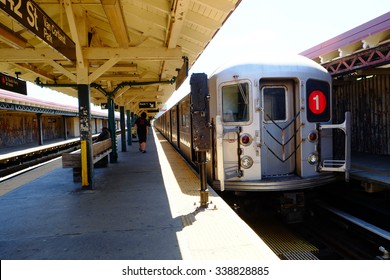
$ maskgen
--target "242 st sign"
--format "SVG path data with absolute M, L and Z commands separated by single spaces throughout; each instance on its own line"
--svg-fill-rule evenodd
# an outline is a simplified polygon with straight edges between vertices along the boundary
M 75 44 L 57 24 L 32 0 L 0 0 L 0 8 L 9 15 L 48 44 L 65 56 L 67 58 L 71 60 L 76 60 L 75 48 Z

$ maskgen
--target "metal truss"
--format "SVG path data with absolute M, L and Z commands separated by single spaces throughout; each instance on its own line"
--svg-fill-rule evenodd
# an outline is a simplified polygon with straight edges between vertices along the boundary
M 46 114 L 59 115 L 72 116 L 76 116 L 79 114 L 76 112 L 67 111 L 63 110 L 59 110 L 50 108 L 44 108 L 26 105 L 16 104 L 4 102 L 0 102 L 0 109 L 2 109 L 12 111 L 19 111 L 26 112 L 39 113 Z
M 384 44 L 377 47 L 366 50 L 344 57 L 322 64 L 333 77 L 339 76 L 345 74 L 369 67 L 375 67 L 390 63 L 390 41 Z

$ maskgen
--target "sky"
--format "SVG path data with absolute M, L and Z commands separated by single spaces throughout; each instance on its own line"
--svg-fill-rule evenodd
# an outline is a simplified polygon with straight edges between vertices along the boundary
M 390 0 L 382 0 L 359 1 L 353 0 L 276 0 L 268 1 L 264 0 L 243 0 L 238 7 L 225 23 L 190 70 L 189 77 L 192 73 L 203 72 L 210 75 L 230 57 L 239 53 L 253 54 L 266 52 L 298 54 L 319 44 L 354 28 L 390 11 Z M 174 93 L 166 105 L 166 109 L 173 105 L 189 92 L 189 78 L 185 84 Z
M 243 0 L 211 42 L 195 65 L 194 69 L 205 69 L 218 67 L 228 57 L 238 52 L 248 53 L 273 51 L 271 52 L 299 53 L 354 28 L 390 11 L 390 1 L 386 0 L 359 1 L 353 0 L 276 0 L 268 1 L 264 0 Z
M 345 32 L 369 21 L 390 11 L 390 0 L 372 0 L 368 1 L 344 0 L 242 0 L 242 2 L 225 23 L 193 66 L 189 74 L 196 72 L 203 72 L 209 75 L 230 57 L 237 53 L 278 52 L 297 54 Z M 183 86 L 177 91 L 167 103 L 168 108 L 188 92 L 188 87 Z M 40 96 L 44 95 L 45 89 L 39 88 Z M 54 93 L 50 92 L 47 98 L 52 98 Z

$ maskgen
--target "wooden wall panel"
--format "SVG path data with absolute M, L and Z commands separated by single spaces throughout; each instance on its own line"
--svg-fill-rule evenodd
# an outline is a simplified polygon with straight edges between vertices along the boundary
M 344 111 L 351 111 L 352 127 L 352 151 L 359 152 L 364 152 L 372 154 L 385 155 L 390 155 L 390 75 L 376 75 L 378 76 L 366 77 L 357 80 L 343 81 L 334 81 L 333 92 L 334 96 L 333 103 L 334 122 L 337 123 L 344 121 Z

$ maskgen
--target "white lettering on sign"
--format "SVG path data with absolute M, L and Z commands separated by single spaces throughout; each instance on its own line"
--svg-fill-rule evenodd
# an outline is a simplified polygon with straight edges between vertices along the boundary
M 36 29 L 38 32 L 38 23 L 37 19 L 38 17 L 36 7 L 30 2 L 32 1 L 28 1 L 27 4 L 27 9 L 29 16 L 28 15 L 27 20 L 31 27 Z
M 325 95 L 322 91 L 318 90 L 316 90 L 312 92 L 309 97 L 309 109 L 310 109 L 312 113 L 317 114 L 315 115 L 321 114 L 324 112 L 327 106 L 327 103 Z
M 20 9 L 22 5 L 22 0 L 17 0 L 16 6 L 15 3 L 13 0 L 8 0 L 9 6 L 10 6 L 10 10 L 14 12 L 15 14 L 21 18 L 23 18 L 23 16 L 21 12 L 20 13 Z M 7 0 L 0 0 L 0 2 L 4 4 L 5 5 L 7 4 Z
M 54 36 L 55 36 L 64 44 L 66 44 L 66 39 L 64 34 L 62 33 L 61 32 L 59 29 L 54 26 L 53 25 L 53 29 L 52 31 Z
M 14 10 L 15 14 L 22 18 L 23 17 L 21 12 L 20 11 L 21 6 L 22 4 L 21 0 L 18 0 L 17 4 L 16 5 Z

